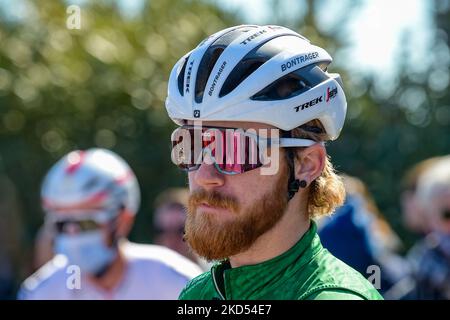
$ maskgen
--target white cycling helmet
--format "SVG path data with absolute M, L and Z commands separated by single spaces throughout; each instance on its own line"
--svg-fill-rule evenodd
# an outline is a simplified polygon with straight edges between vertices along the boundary
M 137 180 L 133 172 L 129 166 L 121 157 L 109 150 L 95 148 L 84 151 L 73 151 L 66 155 L 55 164 L 46 175 L 41 191 L 41 196 L 43 209 L 47 212 L 54 212 L 67 210 L 106 211 L 117 213 L 124 208 L 132 214 L 136 214 L 138 210 L 140 201 L 140 192 Z
M 347 105 L 339 74 L 330 74 L 326 70 L 332 59 L 324 49 L 313 45 L 306 38 L 287 28 L 278 26 L 241 25 L 220 31 L 207 38 L 177 62 L 170 75 L 166 108 L 171 119 L 181 126 L 188 120 L 217 121 L 236 121 L 257 122 L 272 125 L 285 131 L 289 131 L 315 119 L 319 119 L 331 141 L 338 137 L 344 123 Z

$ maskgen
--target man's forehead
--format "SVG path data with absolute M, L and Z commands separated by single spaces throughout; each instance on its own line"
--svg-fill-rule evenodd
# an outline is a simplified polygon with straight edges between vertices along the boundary
M 271 125 L 262 123 L 252 122 L 229 121 L 196 121 L 188 120 L 187 123 L 189 125 L 196 125 L 208 127 L 220 127 L 231 128 L 252 129 L 277 129 L 277 128 Z

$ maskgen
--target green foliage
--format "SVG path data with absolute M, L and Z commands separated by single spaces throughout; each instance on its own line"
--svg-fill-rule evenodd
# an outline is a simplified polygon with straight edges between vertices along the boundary
M 42 222 L 39 193 L 41 181 L 49 168 L 68 151 L 98 146 L 112 149 L 126 159 L 137 174 L 142 190 L 142 205 L 132 235 L 134 240 L 147 242 L 151 240 L 152 201 L 157 193 L 170 186 L 185 185 L 185 176 L 176 170 L 170 160 L 170 134 L 174 126 L 165 111 L 164 102 L 167 90 L 167 81 L 171 68 L 178 59 L 211 33 L 237 23 L 233 17 L 210 4 L 200 1 L 151 0 L 136 17 L 123 17 L 112 1 L 90 1 L 81 7 L 81 30 L 66 28 L 66 4 L 62 1 L 40 1 L 27 3 L 29 16 L 22 21 L 0 20 L 0 174 L 6 174 L 16 187 L 23 216 L 24 245 L 30 248 L 35 232 Z

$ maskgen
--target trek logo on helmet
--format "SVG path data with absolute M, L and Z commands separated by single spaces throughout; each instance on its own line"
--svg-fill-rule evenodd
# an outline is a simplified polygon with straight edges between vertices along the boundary
M 330 90 L 330 87 L 327 88 L 326 97 L 326 102 L 330 102 L 328 101 L 332 99 L 335 97 L 336 97 L 337 93 L 337 87 L 335 87 Z
M 267 30 L 262 30 L 258 32 L 245 39 L 245 40 L 240 43 L 244 45 L 245 45 L 254 39 L 263 34 L 267 32 Z
M 319 97 L 315 98 L 301 105 L 299 105 L 293 108 L 296 110 L 297 113 L 299 110 L 303 110 L 313 106 L 317 104 L 322 102 L 323 95 Z
M 337 87 L 332 88 L 328 87 L 326 93 L 322 96 L 313 99 L 307 102 L 302 104 L 295 107 L 294 108 L 296 112 L 306 109 L 322 102 L 323 102 L 322 98 L 328 103 L 329 101 L 337 96 Z

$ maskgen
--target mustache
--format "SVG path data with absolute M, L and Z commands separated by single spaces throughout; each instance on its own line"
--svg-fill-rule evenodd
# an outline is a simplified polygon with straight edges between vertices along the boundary
M 224 195 L 216 191 L 207 191 L 203 189 L 194 191 L 190 194 L 188 202 L 190 208 L 195 208 L 199 205 L 205 203 L 211 206 L 229 210 L 233 212 L 239 212 L 239 203 L 237 199 L 232 196 Z

